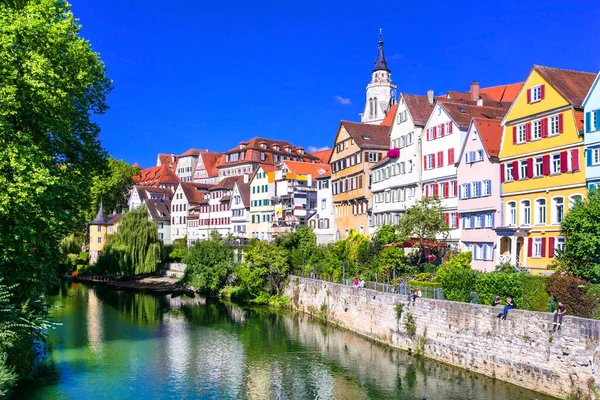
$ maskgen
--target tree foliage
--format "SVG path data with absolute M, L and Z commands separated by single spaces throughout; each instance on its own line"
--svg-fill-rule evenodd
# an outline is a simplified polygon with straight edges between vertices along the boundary
M 384 224 L 380 226 L 372 237 L 373 243 L 377 246 L 381 247 L 388 244 L 394 243 L 398 238 L 396 232 L 396 228 L 391 225 Z
M 201 292 L 218 293 L 221 288 L 224 287 L 229 274 L 233 271 L 233 267 L 231 263 L 233 256 L 233 249 L 227 246 L 222 240 L 214 239 L 195 242 L 190 248 L 185 258 L 185 262 L 187 266 L 183 280 L 184 281 Z
M 561 230 L 566 239 L 565 251 L 557 251 L 558 269 L 559 273 L 566 273 L 574 275 L 594 283 L 600 283 L 600 191 L 595 190 L 589 192 L 589 197 L 584 201 L 576 203 L 566 215 L 561 224 Z
M 103 253 L 98 260 L 96 267 L 99 272 L 120 274 L 126 276 L 132 276 L 141 274 L 156 273 L 158 264 L 161 260 L 161 243 L 158 238 L 158 229 L 156 223 L 148 220 L 148 208 L 144 205 L 136 209 L 125 213 L 120 222 L 117 233 L 108 237 Z
M 586 318 L 592 318 L 597 304 L 596 298 L 589 293 L 590 289 L 590 283 L 586 281 L 576 277 L 568 275 L 564 276 L 555 274 L 547 278 L 546 283 L 546 288 L 549 294 L 558 302 L 562 302 L 568 308 L 566 313 Z

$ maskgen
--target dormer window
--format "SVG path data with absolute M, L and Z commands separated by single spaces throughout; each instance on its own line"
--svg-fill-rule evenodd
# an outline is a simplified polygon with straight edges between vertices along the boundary
M 260 148 L 265 149 L 267 149 L 267 144 L 263 142 L 262 142 L 259 144 Z
M 298 148 L 297 150 L 298 154 L 304 154 L 304 150 L 302 148 Z
M 285 150 L 287 153 L 291 153 L 292 150 L 291 147 L 287 146 L 286 145 Z
M 273 145 L 273 150 L 278 151 L 280 151 L 280 146 L 278 145 Z

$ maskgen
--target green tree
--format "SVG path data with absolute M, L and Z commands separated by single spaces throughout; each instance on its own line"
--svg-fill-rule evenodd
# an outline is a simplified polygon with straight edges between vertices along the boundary
M 87 214 L 87 221 L 91 221 L 98 211 L 101 200 L 105 210 L 114 210 L 117 212 L 127 208 L 128 202 L 127 196 L 134 184 L 134 176 L 139 176 L 141 170 L 137 167 L 134 167 L 124 161 L 115 159 L 110 157 L 108 161 L 107 168 L 103 170 L 98 174 L 93 177 L 90 189 L 91 195 L 90 207 Z
M 199 291 L 211 293 L 217 293 L 224 287 L 229 274 L 233 271 L 233 267 L 231 263 L 233 256 L 233 249 L 229 247 L 221 240 L 212 239 L 210 240 L 195 242 L 190 248 L 185 258 L 185 262 L 187 266 L 183 279 L 184 282 L 194 287 Z
M 404 272 L 408 263 L 408 261 L 403 249 L 399 247 L 391 246 L 393 247 L 385 247 L 378 252 L 374 258 L 373 262 L 376 272 L 382 276 L 386 276 L 390 280 L 393 276 L 394 269 L 396 272 L 396 276 Z
M 571 274 L 594 283 L 600 283 L 600 191 L 592 190 L 585 201 L 577 202 L 567 214 L 561 224 L 561 230 L 566 239 L 565 247 L 564 251 L 557 250 L 557 265 L 559 272 Z
M 152 273 L 156 273 L 158 264 L 161 260 L 161 243 L 158 238 L 158 229 L 156 223 L 148 220 L 148 208 L 144 205 L 136 209 L 125 213 L 121 220 L 116 234 L 109 236 L 103 253 L 97 261 L 96 269 L 104 273 L 116 273 L 127 276 Z
M 397 227 L 399 240 L 403 240 L 417 239 L 418 243 L 417 246 L 416 255 L 419 263 L 423 263 L 425 255 L 425 246 L 424 241 L 428 241 L 443 240 L 447 238 L 450 230 L 449 226 L 446 224 L 444 216 L 444 209 L 437 195 L 432 197 L 424 197 L 406 211 L 405 215 L 401 218 Z
M 287 251 L 283 248 L 264 241 L 250 241 L 245 250 L 246 265 L 244 267 L 245 271 L 236 269 L 236 273 L 242 272 L 240 279 L 245 290 L 254 298 L 259 297 L 263 291 L 271 295 L 278 295 L 283 288 L 284 281 L 290 271 L 290 266 Z
M 396 229 L 394 226 L 385 224 L 380 226 L 372 237 L 373 243 L 377 246 L 382 246 L 393 243 L 397 240 Z

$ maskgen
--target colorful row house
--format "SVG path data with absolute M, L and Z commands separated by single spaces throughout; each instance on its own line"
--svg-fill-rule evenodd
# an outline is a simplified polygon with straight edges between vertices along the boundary
M 587 185 L 590 190 L 595 189 L 600 185 L 600 83 L 600 72 L 593 83 L 583 103 L 584 113 L 584 127 L 585 131 L 584 135 L 586 167 L 586 177 Z
M 560 247 L 564 247 L 565 239 L 560 234 L 560 225 L 570 206 L 586 196 L 586 179 L 583 142 L 584 116 L 582 104 L 595 78 L 595 74 L 545 67 L 536 65 L 532 69 L 502 123 L 504 128 L 499 157 L 501 162 L 500 175 L 502 192 L 503 224 L 496 228 L 497 238 L 496 247 L 499 251 L 497 261 L 509 263 L 529 270 L 533 273 L 544 273 Z

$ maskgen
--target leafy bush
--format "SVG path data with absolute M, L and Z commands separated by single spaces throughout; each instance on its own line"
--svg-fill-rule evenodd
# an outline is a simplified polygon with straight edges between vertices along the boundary
M 448 300 L 466 302 L 470 302 L 471 298 L 470 293 L 473 291 L 477 277 L 481 273 L 471 270 L 473 269 L 466 269 L 457 267 L 446 268 L 441 281 L 444 292 L 444 297 Z
M 567 313 L 573 315 L 588 318 L 594 317 L 594 311 L 597 305 L 597 301 L 590 289 L 590 283 L 579 278 L 569 275 L 561 275 L 555 274 L 547 278 L 546 283 L 546 288 L 549 294 L 559 302 L 562 302 L 567 308 Z
M 433 264 L 429 263 L 426 263 L 421 265 L 421 269 L 422 269 L 424 273 L 436 273 L 439 267 Z
M 548 311 L 551 298 L 546 290 L 546 276 L 536 276 L 529 274 L 523 274 L 522 279 L 522 308 L 527 310 L 544 312 Z
M 7 365 L 6 359 L 7 357 L 6 353 L 0 351 L 0 399 L 4 399 L 8 397 L 17 381 L 18 377 L 13 368 Z
M 213 293 L 217 293 L 224 286 L 229 274 L 234 270 L 230 262 L 233 256 L 233 250 L 222 242 L 213 240 L 195 242 L 190 248 L 185 257 L 187 267 L 183 278 L 183 282 L 188 284 L 199 291 Z
M 484 273 L 477 275 L 474 287 L 474 291 L 478 293 L 478 300 L 480 304 L 484 304 L 491 305 L 492 301 L 497 294 L 503 299 L 508 296 L 512 297 L 518 307 L 522 308 L 522 279 L 523 275 L 516 273 L 490 272 L 492 273 Z
M 421 281 L 413 280 L 408 282 L 408 285 L 412 287 L 431 288 L 439 288 L 443 287 L 442 283 L 441 282 L 429 281 Z
M 170 246 L 165 249 L 169 251 L 167 260 L 173 262 L 180 262 L 184 259 L 186 255 L 188 250 L 187 243 L 187 236 L 182 238 L 174 239 L 172 245 L 168 245 Z

